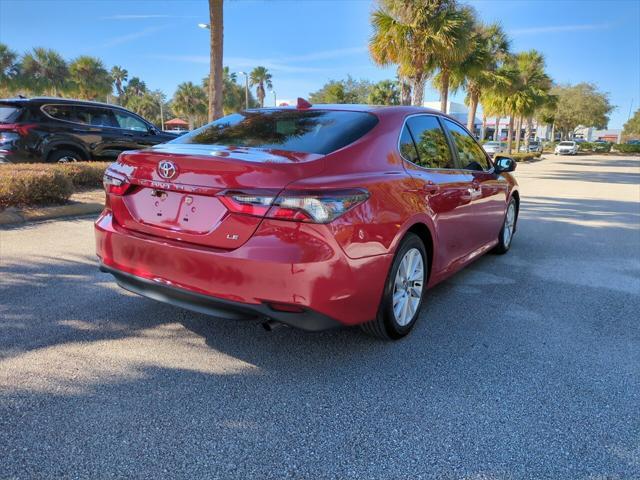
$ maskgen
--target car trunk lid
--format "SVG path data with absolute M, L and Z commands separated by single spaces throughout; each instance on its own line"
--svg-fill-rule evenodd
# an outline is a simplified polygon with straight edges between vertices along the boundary
M 272 191 L 276 194 L 291 182 L 319 173 L 323 168 L 323 155 L 269 150 L 190 144 L 183 145 L 165 144 L 151 149 L 124 153 L 109 169 L 108 173 L 125 179 L 133 186 L 123 195 L 110 195 L 110 203 L 116 222 L 126 229 L 142 233 L 205 246 L 227 249 L 237 248 L 252 237 L 262 218 L 229 212 L 220 197 L 228 192 Z

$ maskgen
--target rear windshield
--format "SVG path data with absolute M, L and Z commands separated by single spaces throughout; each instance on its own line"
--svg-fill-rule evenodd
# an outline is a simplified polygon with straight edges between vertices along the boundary
M 327 154 L 339 149 L 357 140 L 373 128 L 377 123 L 377 117 L 371 114 L 362 112 L 310 110 L 306 111 L 275 110 L 247 111 L 226 116 L 172 141 L 169 143 L 219 145 L 248 147 L 320 154 Z
M 0 103 L 0 122 L 14 121 L 17 117 L 21 109 L 19 106 L 8 104 L 4 104 Z

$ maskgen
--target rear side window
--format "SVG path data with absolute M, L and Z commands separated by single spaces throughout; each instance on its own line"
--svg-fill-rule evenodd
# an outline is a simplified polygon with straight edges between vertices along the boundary
M 458 157 L 461 168 L 468 170 L 479 170 L 477 171 L 489 170 L 491 166 L 483 150 L 468 132 L 460 126 L 444 118 L 444 121 L 451 135 L 458 153 Z
M 7 104 L 0 104 L 0 122 L 6 122 L 15 121 L 19 115 L 21 110 L 21 107 L 15 105 Z
M 401 133 L 399 145 L 400 152 L 403 157 L 413 163 L 418 164 L 419 160 L 415 144 L 412 137 L 406 124 L 405 124 Z
M 418 155 L 418 160 L 413 163 L 425 168 L 444 169 L 452 169 L 456 167 L 444 132 L 437 118 L 433 116 L 421 115 L 409 117 L 407 124 L 415 141 Z
M 275 110 L 249 111 L 229 115 L 171 141 L 170 143 L 236 146 L 260 148 L 320 154 L 327 154 L 339 149 L 357 140 L 371 130 L 378 123 L 377 116 L 363 112 L 307 110 Z
M 55 119 L 86 125 L 97 127 L 118 127 L 118 125 L 112 111 L 109 109 L 105 108 L 76 105 L 46 105 L 42 107 L 46 114 Z

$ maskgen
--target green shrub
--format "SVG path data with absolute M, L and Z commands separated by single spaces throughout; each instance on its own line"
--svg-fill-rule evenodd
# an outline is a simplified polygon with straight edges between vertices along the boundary
M 28 169 L 13 170 L 5 174 L 3 167 L 0 177 L 0 208 L 5 208 L 11 206 L 35 206 L 55 204 L 61 204 L 67 202 L 73 192 L 73 185 L 70 179 L 61 172 L 49 169 L 39 171 Z
M 612 145 L 609 143 L 584 142 L 583 142 L 578 143 L 580 151 L 589 152 L 610 152 Z
M 0 208 L 5 208 L 11 206 L 19 207 L 30 206 L 40 206 L 66 203 L 74 191 L 86 188 L 101 188 L 104 171 L 111 162 L 79 162 L 64 164 L 44 164 L 40 163 L 22 164 L 0 164 Z
M 613 150 L 623 153 L 640 153 L 640 145 L 634 144 L 617 144 L 613 145 Z
M 519 153 L 505 154 L 505 156 L 507 156 L 513 159 L 517 162 L 530 161 L 537 159 L 541 157 L 541 153 L 539 152 L 532 152 L 528 153 Z

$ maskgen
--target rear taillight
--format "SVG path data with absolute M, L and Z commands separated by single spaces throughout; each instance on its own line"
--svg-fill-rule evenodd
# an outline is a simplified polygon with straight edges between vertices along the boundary
M 16 133 L 22 136 L 26 136 L 30 130 L 37 126 L 34 124 L 13 124 L 7 123 L 5 124 L 0 124 L 0 132 L 9 132 Z
M 270 218 L 295 221 L 317 223 L 329 223 L 359 204 L 367 200 L 369 196 L 368 191 L 360 189 L 336 190 L 316 192 L 292 191 L 286 191 L 279 195 L 261 192 L 229 192 L 220 198 L 227 208 L 232 212 Z
M 126 179 L 119 178 L 109 174 L 110 173 L 105 173 L 103 177 L 103 182 L 104 188 L 106 193 L 118 195 L 122 195 L 129 189 L 130 185 Z

